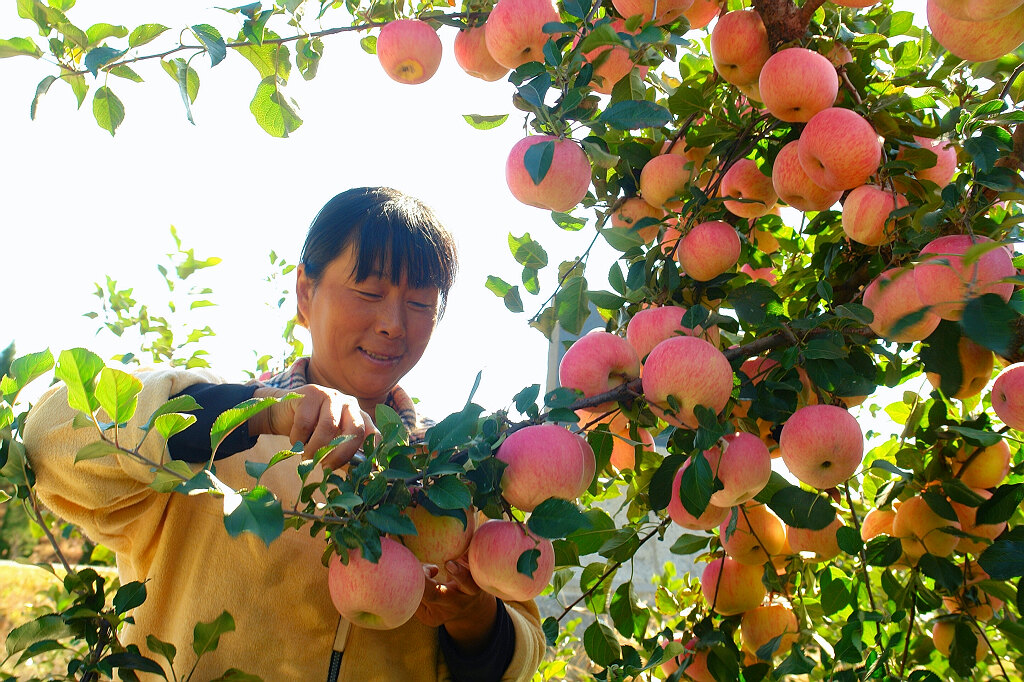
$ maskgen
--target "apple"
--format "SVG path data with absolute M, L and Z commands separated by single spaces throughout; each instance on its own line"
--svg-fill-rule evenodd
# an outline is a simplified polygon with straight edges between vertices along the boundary
M 486 43 L 486 24 L 461 30 L 456 34 L 453 45 L 453 49 L 457 63 L 468 75 L 490 82 L 501 79 L 509 72 L 509 68 L 497 63 L 487 50 Z
M 706 27 L 721 11 L 722 7 L 717 0 L 695 0 L 690 8 L 684 11 L 683 15 L 687 18 L 691 30 L 701 29 Z
M 932 630 L 932 639 L 936 649 L 945 656 L 950 656 L 951 646 L 955 635 L 956 619 L 947 619 L 945 620 L 937 620 L 934 624 Z M 985 639 L 980 634 L 975 625 L 971 627 L 976 637 L 976 644 L 975 661 L 981 661 L 988 655 L 989 647 Z M 970 625 L 969 619 L 964 621 Z
M 506 601 L 524 601 L 532 599 L 541 593 L 550 581 L 554 571 L 554 551 L 551 541 L 533 535 L 523 525 L 513 521 L 489 520 L 477 528 L 468 550 L 469 568 L 474 580 L 481 589 Z M 521 554 L 533 550 L 538 550 L 537 567 L 531 577 L 519 572 L 517 567 Z
M 631 71 L 635 65 L 633 61 L 628 48 L 622 45 L 602 45 L 583 54 L 584 58 L 594 66 L 591 84 L 592 89 L 606 95 L 611 94 L 614 85 Z M 610 23 L 616 33 L 630 33 L 625 26 L 625 20 L 617 19 Z
M 958 354 L 962 373 L 960 387 L 950 397 L 961 401 L 980 394 L 990 381 L 994 365 L 993 352 L 973 342 L 967 336 L 962 336 L 958 343 Z M 925 374 L 933 388 L 939 389 L 941 384 L 941 376 L 934 372 L 929 372 Z
M 957 595 L 943 598 L 943 604 L 952 613 L 966 613 L 981 621 L 989 621 L 1004 605 L 1003 601 L 988 594 L 977 585 L 981 580 L 989 580 L 990 576 L 975 562 L 966 562 L 964 569 L 964 585 Z
M 653 436 L 647 429 L 638 427 L 636 431 L 638 442 L 632 439 L 628 422 L 623 418 L 613 419 L 608 429 L 614 436 L 612 442 L 612 450 L 609 463 L 617 470 L 631 469 L 635 468 L 635 458 L 636 454 L 635 443 L 639 443 L 645 452 L 655 452 L 655 442 Z
M 398 19 L 385 24 L 380 31 L 376 45 L 378 59 L 388 76 L 399 83 L 412 84 L 420 84 L 430 79 L 436 72 L 441 62 L 442 44 L 434 29 L 426 22 L 415 19 Z
M 863 435 L 856 419 L 845 409 L 829 405 L 809 405 L 800 408 L 785 422 L 779 438 L 781 457 L 792 474 L 802 482 L 820 489 L 832 488 L 845 481 L 857 471 L 863 458 Z
M 624 338 L 602 330 L 594 330 L 577 339 L 565 353 L 559 365 L 559 382 L 562 387 L 579 390 L 587 397 L 605 393 L 640 376 L 641 370 L 640 360 L 632 345 Z M 591 408 L 586 408 L 588 412 L 597 414 L 613 408 L 615 402 L 607 402 Z
M 725 407 L 731 395 L 733 380 L 733 373 L 729 362 L 723 354 L 710 343 L 698 338 L 686 336 L 677 336 L 661 342 L 650 352 L 643 367 L 642 378 L 643 392 L 656 415 L 673 425 L 688 428 L 697 428 L 697 421 L 693 411 L 696 405 L 702 405 L 717 413 Z M 679 410 L 673 414 L 668 414 L 666 410 L 672 410 L 668 401 L 668 396 L 673 396 Z
M 994 243 L 988 237 L 956 234 L 939 237 L 924 247 L 919 256 L 919 262 L 914 269 L 915 284 L 921 301 L 932 308 L 935 313 L 944 319 L 956 321 L 961 318 L 966 299 L 993 292 L 1008 301 L 1013 292 L 1013 282 L 1000 282 L 1017 274 L 1012 262 L 1012 254 L 1005 248 L 992 248 L 978 257 L 969 265 L 964 264 L 964 256 L 973 246 Z
M 745 85 L 755 83 L 764 64 L 771 55 L 766 28 L 759 14 L 754 9 L 730 11 L 719 17 L 711 33 L 710 50 L 715 69 L 723 79 L 734 85 Z
M 666 227 L 659 242 L 659 249 L 663 255 L 668 256 L 674 254 L 682 234 L 678 227 L 678 220 L 674 218 L 670 218 L 666 220 Z
M 702 573 L 700 580 L 702 593 L 706 601 L 715 612 L 724 616 L 737 615 L 760 606 L 767 593 L 762 581 L 762 565 L 754 566 L 742 564 L 728 557 L 712 560 Z
M 961 552 L 973 554 L 977 557 L 990 545 L 990 541 L 994 540 L 1007 528 L 1007 523 L 985 524 L 976 524 L 977 508 L 950 500 L 951 505 L 956 513 L 963 532 L 981 539 L 976 539 L 965 537 L 960 537 L 956 549 Z M 991 492 L 980 488 L 973 491 L 986 500 L 992 497 Z
M 948 51 L 961 59 L 973 62 L 982 62 L 997 59 L 1015 50 L 1024 40 L 1024 4 L 1003 17 L 981 21 L 964 21 L 948 15 L 936 0 L 927 0 L 926 11 L 928 27 L 936 41 Z
M 893 520 L 895 516 L 895 511 L 888 509 L 879 509 L 875 508 L 868 511 L 861 523 L 860 535 L 863 541 L 866 542 L 880 535 L 893 535 Z
M 437 565 L 443 571 L 445 562 L 461 557 L 467 550 L 476 526 L 476 514 L 472 509 L 466 510 L 466 523 L 454 516 L 442 515 L 434 515 L 424 505 L 414 504 L 406 508 L 403 513 L 414 523 L 418 534 L 401 536 L 402 543 L 411 550 L 421 563 Z
M 991 394 L 991 401 L 992 407 L 999 419 L 1009 427 L 1018 430 L 1024 430 L 1024 363 L 1015 363 L 1002 370 L 993 383 Z
M 510 434 L 497 449 L 496 457 L 507 464 L 501 480 L 503 495 L 510 504 L 524 511 L 532 511 L 538 504 L 551 497 L 572 500 L 578 497 L 590 484 L 595 473 L 596 463 L 593 451 L 586 439 L 556 424 L 542 424 L 524 427 Z
M 736 161 L 725 173 L 722 178 L 719 192 L 722 197 L 734 197 L 723 202 L 727 210 L 738 217 L 755 218 L 768 214 L 778 201 L 778 197 L 772 184 L 772 178 L 761 172 L 756 162 L 752 159 L 744 158 Z M 750 201 L 738 201 L 734 199 L 745 199 Z
M 695 336 L 707 340 L 716 345 L 719 341 L 719 332 L 715 325 L 706 330 L 699 326 L 695 330 L 681 325 L 682 319 L 687 309 L 677 306 L 667 305 L 665 306 L 653 307 L 638 311 L 628 322 L 626 328 L 626 339 L 641 359 L 646 357 L 654 347 L 663 341 L 678 335 Z
M 795 140 L 787 144 L 779 151 L 772 168 L 772 183 L 777 196 L 788 205 L 800 211 L 820 211 L 828 209 L 841 199 L 843 192 L 840 190 L 827 190 L 814 183 L 804 170 L 799 159 L 799 141 Z M 776 240 L 775 251 L 779 247 Z
M 665 216 L 665 211 L 651 205 L 641 197 L 636 196 L 626 199 L 613 210 L 610 218 L 610 222 L 613 228 L 624 229 L 633 229 L 635 225 L 646 218 L 653 219 L 659 221 L 663 220 Z M 636 232 L 648 245 L 658 236 L 661 222 L 638 228 Z
M 800 164 L 812 182 L 825 189 L 832 190 L 848 190 L 866 184 L 872 174 L 876 172 L 881 160 L 881 146 L 877 134 L 871 124 L 857 113 L 845 108 L 831 107 L 816 113 L 807 123 L 799 138 L 798 152 Z
M 425 587 L 425 575 L 421 564 L 412 551 L 396 540 L 384 536 L 381 540 L 381 555 L 377 563 L 364 559 L 358 549 L 348 550 L 348 563 L 344 565 L 338 555 L 332 555 L 328 567 L 328 585 L 332 601 L 337 610 L 345 619 L 362 628 L 384 630 L 397 628 L 409 620 L 419 607 Z
M 660 669 L 666 680 L 681 667 L 685 668 L 680 680 L 696 682 L 718 682 L 708 668 L 707 660 L 709 649 L 697 649 L 698 639 L 693 638 L 685 646 L 686 652 L 661 664 Z
M 852 190 L 843 202 L 842 225 L 844 233 L 853 241 L 870 246 L 877 246 L 892 241 L 896 235 L 895 221 L 889 215 L 897 209 L 908 205 L 903 195 L 887 191 L 876 185 L 863 185 Z
M 959 537 L 941 530 L 947 528 L 961 530 L 960 521 L 952 521 L 942 518 L 931 509 L 923 497 L 915 496 L 904 501 L 896 511 L 893 521 L 893 536 L 899 538 L 906 557 L 915 564 L 925 552 L 940 557 L 950 556 L 959 541 Z
M 771 267 L 758 268 L 754 268 L 749 264 L 745 264 L 740 267 L 740 272 L 748 275 L 753 281 L 763 281 L 770 286 L 774 286 L 777 282 L 777 277 Z
M 676 251 L 676 258 L 687 275 L 698 281 L 708 281 L 732 269 L 738 261 L 742 247 L 738 232 L 730 225 L 722 221 L 706 221 L 697 225 L 684 236 Z
M 771 114 L 782 121 L 793 122 L 806 122 L 815 114 L 834 105 L 838 93 L 839 79 L 834 66 L 826 57 L 814 51 L 803 48 L 795 47 L 778 51 L 766 61 L 760 73 L 758 83 L 762 102 Z
M 930 151 L 936 155 L 935 163 L 927 167 L 919 167 L 914 170 L 914 175 L 920 180 L 927 180 L 934 183 L 940 188 L 944 188 L 952 179 L 956 172 L 958 163 L 956 147 L 950 142 L 937 139 L 933 139 L 915 135 L 913 139 L 921 148 Z M 896 159 L 902 158 L 905 151 L 902 147 Z
M 853 57 L 848 47 L 840 42 L 833 42 L 824 55 L 835 67 L 840 67 L 853 62 Z
M 751 384 L 757 386 L 773 368 L 778 366 L 778 362 L 768 357 L 752 357 L 744 361 L 738 371 L 748 378 Z M 774 425 L 763 419 L 759 418 L 756 420 L 761 440 L 768 446 L 773 445 L 774 441 L 771 437 L 771 431 Z M 733 417 L 746 418 L 752 401 L 739 399 L 733 412 Z M 778 456 L 777 452 L 773 456 Z
M 612 4 L 617 12 L 625 19 L 637 16 L 643 16 L 643 23 L 653 21 L 660 25 L 671 23 L 692 6 L 694 0 L 613 0 Z M 657 16 L 653 13 L 657 7 Z
M 684 506 L 681 501 L 680 488 L 683 474 L 690 464 L 691 460 L 687 460 L 676 472 L 672 486 L 672 494 L 667 509 L 668 516 L 677 524 L 689 530 L 711 530 L 727 519 L 729 513 L 729 509 L 709 504 L 704 512 L 698 517 L 694 517 Z
M 792 551 L 798 553 L 804 552 L 813 553 L 815 561 L 822 562 L 831 560 L 840 555 L 841 550 L 838 543 L 837 532 L 844 525 L 837 516 L 826 528 L 816 530 L 805 528 L 786 527 L 785 532 Z
M 684 157 L 676 154 L 667 153 L 656 156 L 646 163 L 641 171 L 639 185 L 641 196 L 652 206 L 659 209 L 666 207 L 670 208 L 679 203 L 672 198 L 683 194 L 694 173 L 693 164 Z
M 524 138 L 514 145 L 506 162 L 506 181 L 514 197 L 524 204 L 553 211 L 564 212 L 571 210 L 584 198 L 590 185 L 591 177 L 591 167 L 585 152 L 575 141 L 547 135 L 532 135 Z M 548 170 L 539 183 L 535 182 L 527 169 L 524 157 L 532 146 L 544 143 L 553 143 L 553 153 Z
M 798 638 L 799 626 L 796 616 L 791 607 L 776 603 L 757 607 L 744 613 L 741 619 L 740 632 L 743 649 L 756 656 L 758 650 L 777 637 L 781 637 L 772 655 L 787 655 Z
M 490 12 L 486 21 L 485 41 L 488 52 L 496 62 L 509 69 L 515 69 L 526 63 L 534 61 L 544 62 L 543 47 L 551 36 L 543 31 L 544 24 L 561 22 L 558 10 L 551 0 L 498 0 Z
M 734 531 L 730 536 L 727 531 L 730 519 L 723 521 L 718 528 L 723 549 L 729 557 L 743 564 L 757 566 L 762 566 L 774 556 L 781 553 L 786 540 L 786 531 L 781 520 L 772 513 L 765 505 L 747 502 L 741 507 L 736 509 L 737 518 Z
M 874 318 L 869 325 L 874 332 L 887 340 L 899 343 L 905 343 L 923 340 L 933 332 L 942 319 L 930 311 L 925 313 L 923 318 L 895 334 L 891 331 L 901 319 L 926 307 L 918 295 L 914 273 L 910 270 L 894 268 L 885 271 L 879 275 L 866 287 L 863 297 L 863 304 L 872 311 Z
M 756 227 L 752 227 L 748 236 L 750 241 L 758 250 L 767 255 L 774 253 L 779 249 L 780 244 L 770 231 Z
M 712 148 L 711 146 L 703 147 L 690 146 L 686 141 L 685 137 L 681 137 L 670 143 L 668 141 L 663 147 L 663 153 L 668 153 L 681 156 L 691 163 L 694 170 L 701 168 Z
M 1005 17 L 1024 4 L 1023 0 L 936 0 L 936 5 L 949 16 L 962 21 L 988 21 Z
M 761 492 L 771 476 L 771 457 L 766 445 L 756 435 L 739 432 L 724 437 L 717 446 L 705 451 L 705 455 L 713 471 L 724 487 L 711 495 L 711 503 L 721 507 L 731 507 L 748 501 Z
M 960 448 L 953 459 L 952 466 L 953 473 L 966 485 L 972 488 L 993 488 L 1001 484 L 1009 472 L 1011 460 L 1011 449 L 1005 440 L 1001 440 L 991 446 L 985 447 L 979 453 L 977 448 L 973 446 Z

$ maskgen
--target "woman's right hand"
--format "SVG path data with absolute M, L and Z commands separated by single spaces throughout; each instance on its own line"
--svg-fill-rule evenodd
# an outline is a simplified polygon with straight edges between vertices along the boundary
M 299 393 L 301 398 L 280 401 L 249 419 L 248 426 L 250 435 L 269 434 L 288 436 L 292 444 L 298 441 L 305 444 L 305 453 L 310 456 L 339 436 L 347 435 L 352 437 L 339 445 L 322 460 L 321 465 L 326 468 L 333 469 L 347 464 L 361 447 L 367 436 L 378 432 L 369 414 L 360 409 L 357 399 L 333 389 L 313 384 L 308 384 L 297 389 L 287 390 L 263 386 L 255 391 L 254 398 L 273 397 L 282 397 L 291 393 Z

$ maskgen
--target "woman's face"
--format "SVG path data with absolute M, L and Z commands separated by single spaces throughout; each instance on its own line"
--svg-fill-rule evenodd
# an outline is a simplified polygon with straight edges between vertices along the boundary
M 313 346 L 309 369 L 309 380 L 358 398 L 363 409 L 372 415 L 375 405 L 384 402 L 389 392 L 419 360 L 427 345 L 436 322 L 439 292 L 436 287 L 412 288 L 404 281 L 394 285 L 388 278 L 369 277 L 361 282 L 355 281 L 356 259 L 352 247 L 348 247 L 325 268 L 316 284 L 306 276 L 303 266 L 298 267 L 297 287 L 298 309 L 311 334 Z

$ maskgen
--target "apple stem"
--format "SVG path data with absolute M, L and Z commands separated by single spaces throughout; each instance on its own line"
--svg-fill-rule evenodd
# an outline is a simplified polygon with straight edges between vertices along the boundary
M 915 622 L 917 601 L 917 590 L 918 570 L 916 566 L 912 569 L 911 580 L 915 585 L 914 589 L 911 595 L 911 602 L 909 616 L 909 625 L 906 632 L 905 637 L 904 647 L 898 679 L 904 679 L 904 674 L 908 658 L 910 641 Z

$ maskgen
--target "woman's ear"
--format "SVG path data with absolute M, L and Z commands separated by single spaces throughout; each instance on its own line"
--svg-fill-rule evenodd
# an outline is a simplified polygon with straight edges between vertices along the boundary
M 315 289 L 315 283 L 305 274 L 304 264 L 299 264 L 296 269 L 296 290 L 297 302 L 296 321 L 300 326 L 308 328 L 308 313 L 311 303 L 312 296 Z

